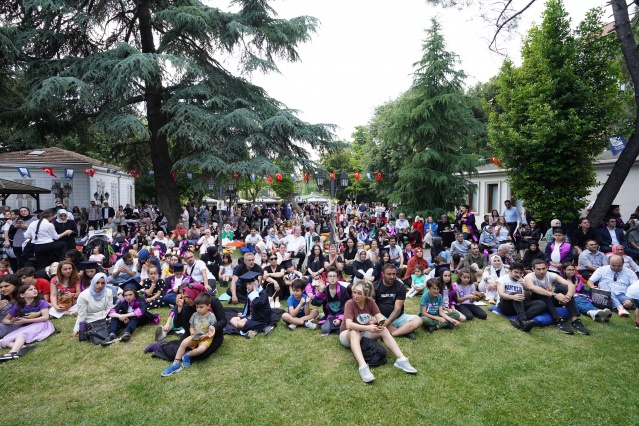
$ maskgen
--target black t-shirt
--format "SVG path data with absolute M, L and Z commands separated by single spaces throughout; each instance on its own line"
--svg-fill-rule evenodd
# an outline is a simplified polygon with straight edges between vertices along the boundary
M 396 300 L 406 300 L 406 286 L 396 279 L 392 286 L 388 287 L 383 284 L 383 278 L 374 283 L 375 297 L 375 301 L 377 304 L 381 313 L 386 317 L 390 316 L 394 309 Z M 401 316 L 404 312 L 403 305 L 400 314 Z
M 238 287 L 245 288 L 246 288 L 246 286 L 243 282 L 239 277 L 240 277 L 249 271 L 246 264 L 242 264 L 240 267 L 235 269 L 234 273 L 238 278 Z M 255 263 L 250 271 L 251 271 L 259 273 L 261 277 L 263 274 L 263 269 L 258 265 L 256 264 Z

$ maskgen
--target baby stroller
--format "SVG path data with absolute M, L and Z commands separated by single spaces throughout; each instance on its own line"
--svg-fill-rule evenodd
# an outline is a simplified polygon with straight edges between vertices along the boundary
M 100 251 L 105 255 L 104 260 L 102 264 L 103 269 L 108 269 L 111 265 L 111 259 L 114 254 L 113 250 L 111 246 L 108 241 L 108 237 L 105 235 L 95 235 L 89 238 L 85 244 L 83 249 L 84 253 L 84 258 L 88 260 L 94 250 L 96 246 L 101 246 L 102 250 Z

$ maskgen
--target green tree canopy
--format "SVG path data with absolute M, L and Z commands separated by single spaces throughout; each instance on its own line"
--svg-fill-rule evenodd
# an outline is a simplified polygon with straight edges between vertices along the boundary
M 178 189 L 170 174 L 172 170 L 200 171 L 213 175 L 227 175 L 234 171 L 245 175 L 274 173 L 279 170 L 272 162 L 276 158 L 292 164 L 312 165 L 307 152 L 329 150 L 334 147 L 331 125 L 303 123 L 295 112 L 269 96 L 263 89 L 250 83 L 245 77 L 250 72 L 277 72 L 276 60 L 298 61 L 298 45 L 309 40 L 317 25 L 315 18 L 305 16 L 280 20 L 266 0 L 233 0 L 229 11 L 206 5 L 198 0 L 68 2 L 8 0 L 0 3 L 0 38 L 1 42 L 0 70 L 6 71 L 0 90 L 12 96 L 0 108 L 0 124 L 17 131 L 34 144 L 50 145 L 50 138 L 83 132 L 100 134 L 112 148 L 112 157 L 126 163 L 139 152 L 148 153 L 154 171 L 157 201 L 172 222 L 176 222 L 179 212 Z M 231 56 L 238 61 L 240 77 L 225 68 L 225 59 Z M 146 150 L 130 150 L 131 143 L 144 143 Z
M 389 171 L 396 173 L 389 184 L 389 199 L 404 205 L 404 209 L 410 212 L 417 212 L 441 210 L 449 211 L 467 200 L 470 184 L 468 177 L 476 171 L 478 157 L 476 153 L 476 141 L 484 128 L 473 112 L 480 107 L 477 99 L 465 95 L 463 90 L 464 72 L 455 68 L 459 60 L 455 54 L 447 51 L 444 39 L 440 32 L 440 26 L 434 19 L 422 48 L 423 57 L 416 63 L 412 87 L 397 99 L 378 108 L 371 124 L 371 135 L 376 144 L 369 157 L 372 167 L 381 171 Z
M 575 32 L 571 31 L 569 18 L 560 0 L 549 0 L 540 25 L 531 29 L 526 38 L 522 50 L 523 63 L 518 69 L 508 60 L 503 64 L 498 83 L 497 104 L 490 118 L 489 137 L 497 157 L 503 162 L 515 197 L 525 200 L 529 208 L 539 217 L 549 219 L 553 218 L 572 219 L 578 210 L 584 207 L 591 187 L 596 184 L 593 162 L 606 146 L 607 127 L 618 118 L 620 104 L 618 97 L 619 66 L 615 59 L 614 38 L 601 36 L 601 10 L 590 11 Z

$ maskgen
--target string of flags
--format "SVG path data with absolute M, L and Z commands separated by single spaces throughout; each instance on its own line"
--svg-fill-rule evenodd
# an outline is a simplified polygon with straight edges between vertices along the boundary
M 353 172 L 348 175 L 354 177 L 355 181 L 360 181 L 364 177 L 369 181 L 393 180 L 393 173 L 389 172 L 385 173 L 379 172 Z M 184 175 L 189 181 L 193 181 L 199 175 L 206 180 L 208 175 L 190 172 L 170 172 L 173 180 L 177 180 L 178 175 Z M 129 170 L 126 172 L 122 172 L 116 169 L 108 168 L 105 173 L 112 174 L 120 173 L 127 174 L 136 179 L 140 176 L 139 170 Z M 277 173 L 274 175 L 269 175 L 264 178 L 270 183 L 274 181 L 280 182 L 284 180 L 284 173 Z M 31 172 L 28 167 L 16 167 L 21 177 L 26 177 L 31 178 Z M 64 179 L 74 180 L 75 175 L 75 170 L 66 168 L 64 171 Z M 41 169 L 50 176 L 57 178 L 52 167 L 42 167 Z M 310 173 L 302 173 L 302 180 L 309 183 L 315 176 Z M 333 180 L 338 179 L 341 174 L 330 172 L 328 175 L 329 180 Z M 97 171 L 94 169 L 86 169 L 85 173 L 93 178 Z M 298 181 L 298 175 L 292 173 L 288 175 L 294 183 Z M 491 162 L 501 167 L 501 162 L 495 158 L 491 158 Z M 242 175 L 236 172 L 231 174 L 233 179 L 239 179 Z M 257 178 L 255 174 L 249 174 L 250 181 L 255 182 Z M 145 173 L 146 176 L 153 177 L 155 172 L 151 170 Z

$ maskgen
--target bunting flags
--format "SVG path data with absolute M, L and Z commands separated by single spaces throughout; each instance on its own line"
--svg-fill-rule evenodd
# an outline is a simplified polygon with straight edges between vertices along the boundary
M 147 174 L 149 177 L 153 177 L 154 175 L 154 171 L 150 170 L 152 171 L 148 171 Z
M 621 151 L 623 151 L 626 146 L 627 141 L 625 139 L 623 135 L 619 135 L 621 136 L 614 136 L 609 138 L 610 144 L 610 150 L 613 155 L 614 156 L 618 155 Z
M 190 181 L 194 180 L 193 179 L 193 173 L 187 172 L 186 175 L 187 179 Z
M 73 169 L 65 169 L 65 179 L 68 179 L 73 180 L 74 178 L 75 170 Z
M 273 178 L 270 174 L 267 178 L 267 180 L 270 184 L 271 183 L 273 182 Z
M 304 181 L 309 182 L 310 182 L 311 178 L 311 175 L 308 173 L 304 173 L 303 178 Z
M 41 169 L 46 173 L 52 177 L 56 177 L 57 179 L 57 176 L 53 173 L 53 169 L 50 167 L 42 167 Z
M 354 176 L 356 180 L 356 181 L 360 181 L 360 178 L 361 176 L 359 172 L 355 172 L 354 175 Z
M 106 173 L 110 173 L 115 174 L 119 171 L 117 169 L 107 168 Z
M 255 178 L 256 178 L 255 174 L 251 174 L 250 177 L 251 182 L 255 182 Z
M 86 169 L 85 172 L 87 174 L 91 177 L 93 177 L 95 175 L 96 171 L 93 169 Z
M 138 176 L 138 171 L 136 170 L 129 170 L 128 174 L 129 173 L 135 180 Z
M 174 181 L 176 181 L 177 177 L 177 172 L 171 172 L 171 175 Z
M 290 176 L 293 182 L 297 182 L 297 178 L 295 174 L 291 173 Z
M 276 180 L 281 182 L 283 179 L 283 177 L 281 173 L 277 173 L 276 176 Z
M 366 172 L 366 176 L 367 180 L 371 181 L 372 180 L 372 176 L 371 172 Z
M 17 169 L 23 179 L 25 176 L 31 178 L 30 172 L 28 168 L 26 167 L 17 167 Z
M 232 175 L 233 180 L 234 179 L 238 179 L 240 176 L 240 174 L 236 172 L 235 171 Z
M 491 157 L 490 160 L 492 163 L 499 167 L 501 167 L 503 164 L 499 159 L 495 157 Z

